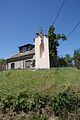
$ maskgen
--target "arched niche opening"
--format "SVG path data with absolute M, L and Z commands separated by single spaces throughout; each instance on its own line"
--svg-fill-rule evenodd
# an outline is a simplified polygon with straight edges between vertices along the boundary
M 40 49 L 40 58 L 44 58 L 44 44 L 43 40 L 41 40 Z

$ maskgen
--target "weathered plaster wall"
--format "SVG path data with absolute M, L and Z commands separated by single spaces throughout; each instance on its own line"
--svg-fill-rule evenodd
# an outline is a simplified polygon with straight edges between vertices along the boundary
M 10 71 L 11 67 L 11 63 L 14 63 L 15 65 L 15 69 L 19 69 L 19 68 L 23 69 L 24 64 L 23 66 L 23 60 L 21 61 L 12 62 L 8 63 L 8 68 Z
M 6 69 L 10 70 L 11 68 L 11 64 L 14 63 L 15 64 L 15 68 L 13 69 L 23 69 L 27 68 L 26 65 L 26 61 L 29 61 L 27 60 L 32 61 L 30 63 L 30 67 L 28 68 L 32 68 L 32 64 L 31 66 L 32 62 L 33 59 L 27 59 L 25 60 L 18 61 L 14 62 L 11 62 L 7 64 L 6 65 Z
M 40 49 L 41 41 L 41 37 L 40 36 L 36 38 L 35 39 L 35 54 L 36 66 L 37 70 L 39 68 L 43 69 L 50 68 L 49 55 L 49 43 L 48 38 L 44 36 L 43 42 L 44 44 L 44 51 L 43 55 L 44 53 L 43 57 L 40 57 Z

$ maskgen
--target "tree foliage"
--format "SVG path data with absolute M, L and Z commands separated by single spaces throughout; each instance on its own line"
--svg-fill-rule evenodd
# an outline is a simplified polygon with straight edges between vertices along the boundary
M 32 63 L 32 67 L 35 67 L 35 60 L 33 59 Z
M 72 117 L 74 117 L 75 119 L 75 120 L 79 120 L 80 119 L 76 119 L 76 117 L 78 117 L 78 112 L 77 112 L 79 108 L 79 96 L 77 92 L 73 91 L 74 90 L 67 89 L 66 91 L 60 92 L 54 97 L 53 98 L 51 102 L 51 106 L 56 116 L 63 118 L 65 118 L 63 120 L 67 119 L 68 120 L 73 120 Z M 73 113 L 73 116 L 72 115 Z
M 0 62 L 1 72 L 2 70 L 2 66 L 5 62 L 6 60 L 2 58 L 1 57 Z
M 64 59 L 66 63 L 67 68 L 68 66 L 72 66 L 73 65 L 72 60 L 73 62 L 73 58 L 69 55 L 71 54 L 66 54 L 64 58 Z
M 0 60 L 0 64 L 3 64 L 5 61 L 5 59 L 1 58 Z
M 53 25 L 52 24 L 49 28 L 48 34 L 49 40 L 49 49 L 50 53 L 48 53 L 52 56 L 57 55 L 57 48 L 59 45 L 59 41 L 58 40 L 62 39 L 63 41 L 68 39 L 66 37 L 64 34 L 57 34 L 53 33 L 55 32 L 55 29 Z
M 80 69 L 80 47 L 78 50 L 74 50 L 74 58 L 73 56 L 75 67 L 79 69 Z
M 57 53 L 58 53 L 57 49 L 59 45 L 59 40 L 62 39 L 63 41 L 68 39 L 66 37 L 64 34 L 57 34 L 55 33 L 55 29 L 53 25 L 52 24 L 49 28 L 48 32 L 49 42 L 49 50 L 50 60 L 51 66 L 50 64 L 51 67 L 56 66 L 58 65 L 57 58 Z

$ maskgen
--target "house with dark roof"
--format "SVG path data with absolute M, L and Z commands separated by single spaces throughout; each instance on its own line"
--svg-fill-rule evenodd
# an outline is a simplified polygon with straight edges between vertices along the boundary
M 40 33 L 39 35 L 38 33 L 34 39 L 35 45 L 31 44 L 26 44 L 19 47 L 19 52 L 13 55 L 6 60 L 6 68 L 7 70 L 14 69 L 22 69 L 33 68 L 33 64 L 32 66 L 33 61 L 35 61 L 35 68 L 37 69 L 41 69 L 50 68 L 49 55 L 49 42 L 48 37 L 41 32 Z
M 19 69 L 32 68 L 32 63 L 35 53 L 35 46 L 32 44 L 27 44 L 19 47 L 19 52 L 13 55 L 6 60 L 6 69 Z

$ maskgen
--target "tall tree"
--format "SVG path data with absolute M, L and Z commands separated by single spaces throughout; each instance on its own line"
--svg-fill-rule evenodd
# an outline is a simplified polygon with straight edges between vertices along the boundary
M 55 29 L 53 25 L 52 24 L 49 28 L 48 32 L 49 42 L 49 51 L 50 59 L 51 67 L 56 66 L 57 62 L 56 64 L 57 60 L 57 53 L 58 53 L 57 49 L 59 45 L 59 40 L 62 39 L 63 41 L 68 39 L 66 37 L 64 34 L 57 34 L 55 33 Z M 52 62 L 55 61 L 55 63 Z M 55 60 L 52 60 L 53 59 Z
M 74 55 L 73 60 L 74 58 L 75 68 L 76 66 L 79 70 L 80 68 L 80 47 L 78 50 L 74 50 Z

